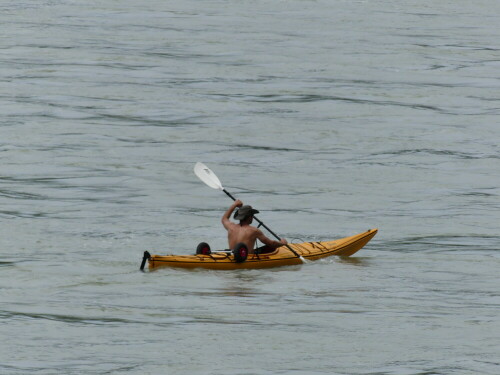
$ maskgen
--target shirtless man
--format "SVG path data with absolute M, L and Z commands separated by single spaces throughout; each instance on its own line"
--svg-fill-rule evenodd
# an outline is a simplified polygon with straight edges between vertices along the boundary
M 223 225 L 228 232 L 228 238 L 229 248 L 232 249 L 240 242 L 246 243 L 249 253 L 254 253 L 255 244 L 257 239 L 266 245 L 275 248 L 288 244 L 285 238 L 278 242 L 268 238 L 260 229 L 250 225 L 252 223 L 254 214 L 259 213 L 260 212 L 248 205 L 243 206 L 243 202 L 237 199 L 224 214 L 221 221 Z M 235 216 L 235 219 L 240 221 L 239 225 L 230 221 L 230 218 L 233 212 L 239 206 L 239 210 Z

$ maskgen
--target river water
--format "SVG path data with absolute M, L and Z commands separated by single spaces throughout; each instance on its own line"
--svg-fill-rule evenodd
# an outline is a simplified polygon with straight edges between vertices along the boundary
M 500 126 L 500 1 L 424 1 L 258 0 L 226 1 L 2 0 L 0 8 L 0 374 L 264 374 L 346 374 L 451 375 L 500 373 L 500 234 Z M 138 269 L 143 252 L 191 254 L 201 240 L 223 249 L 226 239 L 219 218 L 231 202 L 224 194 L 205 186 L 191 171 L 198 160 L 209 165 L 232 194 L 261 210 L 260 219 L 290 241 L 329 240 L 379 227 L 378 235 L 351 259 L 332 258 L 295 267 L 227 272 L 167 270 L 141 273 Z

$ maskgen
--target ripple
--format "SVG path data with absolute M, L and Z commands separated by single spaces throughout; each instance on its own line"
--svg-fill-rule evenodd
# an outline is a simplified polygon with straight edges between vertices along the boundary
M 17 262 L 11 261 L 0 261 L 0 267 L 10 267 L 16 265 Z
M 109 318 L 105 317 L 97 318 L 86 317 L 69 315 L 57 314 L 29 313 L 19 312 L 4 311 L 0 311 L 0 317 L 7 319 L 24 319 L 47 320 L 57 321 L 66 323 L 88 325 L 104 325 L 111 324 L 134 323 L 140 323 L 140 322 L 127 319 L 113 318 Z
M 442 252 L 452 252 L 468 250 L 476 252 L 496 252 L 495 248 L 493 244 L 500 242 L 500 236 L 490 235 L 432 235 L 428 236 L 416 236 L 387 241 L 383 244 L 378 244 L 379 247 L 388 251 L 407 252 L 420 251 L 437 253 Z
M 429 110 L 442 113 L 450 113 L 442 109 L 435 106 L 421 104 L 397 102 L 395 101 L 354 98 L 337 96 L 308 94 L 310 95 L 285 95 L 271 94 L 263 95 L 225 94 L 211 94 L 209 96 L 230 99 L 235 99 L 260 103 L 305 103 L 327 101 L 334 101 L 346 102 L 356 104 L 365 104 L 381 106 L 391 106 L 404 107 L 422 110 Z
M 475 153 L 450 150 L 446 150 L 428 149 L 425 148 L 421 149 L 403 149 L 399 150 L 382 152 L 378 153 L 373 153 L 372 156 L 394 155 L 396 156 L 403 155 L 424 154 L 440 156 L 450 156 L 455 157 L 461 159 L 467 159 L 471 160 L 476 159 L 486 159 L 491 158 L 495 159 L 500 158 L 500 155 L 494 154 Z

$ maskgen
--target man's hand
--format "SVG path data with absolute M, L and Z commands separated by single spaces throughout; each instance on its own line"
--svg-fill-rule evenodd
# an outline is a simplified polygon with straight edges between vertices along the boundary
M 231 224 L 230 218 L 233 212 L 237 207 L 241 207 L 243 204 L 243 202 L 239 199 L 235 201 L 234 202 L 224 214 L 222 217 L 221 222 L 226 229 L 227 231 Z
M 286 239 L 282 238 L 281 240 L 280 238 L 280 242 L 284 245 L 287 245 L 288 243 Z

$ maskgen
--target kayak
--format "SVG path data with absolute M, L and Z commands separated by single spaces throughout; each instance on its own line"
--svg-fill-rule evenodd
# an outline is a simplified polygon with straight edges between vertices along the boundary
M 209 252 L 209 254 L 179 255 L 151 255 L 148 251 L 144 252 L 143 261 L 141 267 L 142 270 L 147 260 L 150 271 L 162 267 L 171 267 L 191 269 L 198 268 L 217 270 L 254 269 L 277 267 L 302 264 L 303 262 L 294 252 L 307 260 L 311 261 L 334 255 L 339 256 L 351 256 L 366 245 L 377 233 L 378 229 L 371 229 L 367 231 L 352 236 L 330 241 L 295 243 L 288 244 L 273 250 L 267 250 L 262 248 L 255 253 L 249 254 L 247 258 L 243 261 L 230 251 L 221 251 Z

